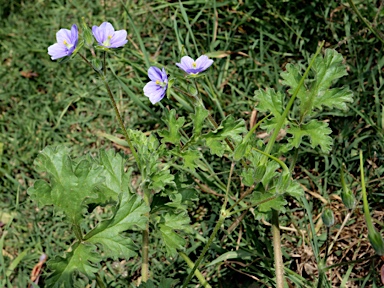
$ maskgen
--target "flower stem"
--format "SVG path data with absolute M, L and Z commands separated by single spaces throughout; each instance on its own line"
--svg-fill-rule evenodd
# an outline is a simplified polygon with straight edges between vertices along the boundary
M 147 282 L 149 278 L 149 231 L 149 224 L 147 223 L 145 230 L 142 231 L 142 261 L 141 274 L 142 280 L 143 282 Z
M 194 274 L 199 280 L 202 286 L 206 288 L 210 288 L 212 287 L 207 281 L 198 269 L 197 268 Z M 181 252 L 179 252 L 179 254 L 186 262 L 190 269 L 194 267 L 194 263 L 191 260 L 185 253 Z
M 138 166 L 140 171 L 141 171 L 141 167 L 138 155 L 133 145 L 126 129 L 122 120 L 120 113 L 118 109 L 112 93 L 106 78 L 103 74 L 100 73 L 101 78 L 108 92 L 108 94 L 112 103 L 113 107 L 119 123 L 124 135 L 126 140 Z
M 352 0 L 347 0 L 351 7 L 360 19 L 374 35 L 384 44 L 384 38 L 382 34 L 367 21 L 361 14 L 357 8 Z
M 265 147 L 265 153 L 269 155 L 278 135 L 284 123 L 300 89 L 308 75 L 311 68 L 314 63 L 314 62 L 321 50 L 324 44 L 324 40 L 320 45 L 312 59 L 309 65 L 295 90 L 286 107 L 282 115 L 277 119 L 277 123 L 272 135 L 268 142 L 266 149 Z M 266 163 L 268 158 L 269 157 L 265 156 L 261 158 L 261 165 L 266 165 Z
M 227 217 L 226 213 L 227 212 L 222 210 L 220 214 L 219 220 L 218 220 L 210 237 L 199 257 L 195 263 L 193 267 L 183 285 L 183 288 L 186 288 L 196 270 L 200 264 L 202 260 L 212 243 L 219 229 L 223 223 L 226 217 Z
M 101 72 L 96 70 L 85 56 L 79 53 L 78 53 L 88 66 L 97 73 L 98 73 L 106 88 L 116 115 L 121 129 L 122 129 L 123 133 L 131 151 L 139 168 L 140 171 L 141 167 L 137 153 L 131 141 L 123 122 L 115 101 L 111 90 L 108 83 L 105 73 L 106 73 L 105 62 L 105 51 L 104 53 L 104 58 L 103 56 L 104 62 L 104 71 L 102 74 Z
M 272 233 L 273 237 L 274 259 L 275 264 L 276 282 L 276 288 L 284 288 L 284 267 L 282 258 L 281 243 L 280 232 L 278 215 L 278 211 L 273 209 L 272 210 Z

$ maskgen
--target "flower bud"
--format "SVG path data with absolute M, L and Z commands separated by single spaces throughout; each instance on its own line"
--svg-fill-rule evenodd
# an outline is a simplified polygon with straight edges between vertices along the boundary
M 255 173 L 255 179 L 254 179 L 256 183 L 261 182 L 261 181 L 263 178 L 265 174 L 266 170 L 266 166 L 265 165 L 261 165 L 257 167 Z
M 382 237 L 380 233 L 376 231 L 372 232 L 374 233 L 368 233 L 368 238 L 371 244 L 375 251 L 379 256 L 383 256 L 384 254 L 384 242 Z
M 198 90 L 192 85 L 188 85 L 188 91 L 192 96 L 196 96 L 198 94 Z
M 334 215 L 332 210 L 328 208 L 326 208 L 323 212 L 321 218 L 322 216 L 322 220 L 325 226 L 330 227 L 334 224 Z
M 93 58 L 91 62 L 92 62 L 92 66 L 94 69 L 95 70 L 99 72 L 99 70 L 100 72 L 103 66 L 101 60 L 97 58 Z
M 94 38 L 91 31 L 87 25 L 86 24 L 84 18 L 82 18 L 82 21 L 83 37 L 85 45 L 89 48 L 91 48 L 94 42 Z
M 242 143 L 238 145 L 237 146 L 234 153 L 234 158 L 235 160 L 239 160 L 243 157 L 246 152 L 246 149 L 248 145 L 248 143 Z
M 355 198 L 351 190 L 347 189 L 341 192 L 341 196 L 343 204 L 344 204 L 347 209 L 354 209 L 355 205 Z
M 287 172 L 283 171 L 279 179 L 277 187 L 277 192 L 282 194 L 285 193 L 290 183 L 291 174 Z

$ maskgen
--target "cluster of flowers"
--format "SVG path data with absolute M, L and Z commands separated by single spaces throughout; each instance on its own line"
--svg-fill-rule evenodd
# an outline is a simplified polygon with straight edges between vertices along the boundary
M 61 29 L 56 33 L 56 37 L 57 43 L 54 44 L 48 47 L 48 53 L 51 57 L 52 60 L 54 60 L 69 56 L 73 53 L 78 43 L 78 28 L 76 24 L 71 26 L 71 30 L 65 29 Z M 108 48 L 116 48 L 124 46 L 128 42 L 127 37 L 127 32 L 124 30 L 120 30 L 116 31 L 110 22 L 104 22 L 99 26 L 92 26 L 92 33 L 99 45 Z
M 57 43 L 54 44 L 48 47 L 48 54 L 50 55 L 52 60 L 54 60 L 69 56 L 74 52 L 78 43 L 78 28 L 76 24 L 71 26 L 71 30 L 65 29 L 60 29 L 56 34 Z M 100 26 L 92 26 L 92 33 L 99 45 L 105 48 L 118 48 L 123 46 L 128 42 L 126 30 L 115 30 L 111 23 L 107 22 L 103 22 Z M 161 70 L 157 67 L 153 66 L 148 69 L 148 77 L 152 80 L 143 87 L 144 95 L 148 97 L 152 104 L 154 104 L 160 101 L 164 98 L 168 85 L 168 77 L 164 68 Z M 205 54 L 195 60 L 188 56 L 182 57 L 180 63 L 176 63 L 177 66 L 188 74 L 193 74 L 195 75 L 206 70 L 213 64 L 213 60 L 209 59 Z
M 162 100 L 165 95 L 168 84 L 168 78 L 164 68 L 163 67 L 161 71 L 158 67 L 153 66 L 148 69 L 148 76 L 151 81 L 145 85 L 144 90 L 144 95 L 148 97 L 152 104 L 154 104 Z M 180 63 L 176 63 L 177 66 L 184 71 L 189 74 L 193 74 L 195 75 L 206 70 L 213 64 L 213 60 L 209 59 L 206 55 L 201 55 L 196 61 L 190 57 L 186 56 L 182 57 Z

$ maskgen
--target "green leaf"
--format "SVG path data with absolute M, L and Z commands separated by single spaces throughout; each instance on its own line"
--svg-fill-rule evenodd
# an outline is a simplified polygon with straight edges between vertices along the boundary
M 330 108 L 336 108 L 342 110 L 347 110 L 348 108 L 346 104 L 346 102 L 353 102 L 353 93 L 349 89 L 342 87 L 344 88 L 337 88 L 329 89 L 325 91 L 317 97 L 315 98 L 314 103 L 314 107 L 321 109 L 322 105 L 326 106 Z
M 202 128 L 206 118 L 207 118 L 209 113 L 206 109 L 201 106 L 196 106 L 195 109 L 195 114 L 191 114 L 191 118 L 193 123 L 193 137 L 199 137 L 201 134 Z
M 100 150 L 99 163 L 104 169 L 101 175 L 104 177 L 103 190 L 103 196 L 106 200 L 111 197 L 115 200 L 117 200 L 118 195 L 122 193 L 132 193 L 129 189 L 129 178 L 128 173 L 124 172 L 125 166 L 125 160 L 120 154 L 116 153 L 112 150 L 104 151 L 106 150 Z
M 281 78 L 283 79 L 282 81 L 282 85 L 286 85 L 290 87 L 291 87 L 288 91 L 291 95 L 293 94 L 295 89 L 297 88 L 302 77 L 301 73 L 300 72 L 301 69 L 299 65 L 295 65 L 288 63 L 286 66 L 286 70 L 280 73 Z M 305 96 L 307 92 L 304 84 L 299 89 L 297 97 L 300 99 L 304 99 Z
M 194 170 L 196 169 L 197 164 L 194 162 L 200 158 L 200 152 L 196 150 L 188 150 L 182 152 L 181 155 L 184 161 L 184 166 L 189 169 Z
M 205 266 L 208 267 L 225 261 L 229 259 L 234 259 L 249 260 L 253 257 L 255 256 L 254 253 L 241 249 L 240 249 L 236 251 L 229 251 L 221 255 L 214 260 L 210 263 Z
M 121 233 L 127 230 L 144 230 L 148 219 L 145 215 L 149 211 L 149 207 L 145 205 L 143 201 L 139 196 L 122 193 L 121 196 L 121 201 L 117 210 L 112 219 L 101 222 L 83 238 L 85 242 L 95 244 L 100 244 L 103 246 L 104 258 L 114 258 L 112 259 L 121 258 L 128 259 L 137 255 L 138 248 L 130 238 L 121 235 Z
M 255 91 L 255 100 L 259 102 L 258 103 L 256 107 L 258 111 L 265 112 L 271 112 L 275 117 L 279 118 L 283 112 L 283 101 L 284 97 L 282 93 L 278 92 L 277 93 L 274 89 L 268 88 L 265 90 L 260 89 Z
M 182 250 L 185 245 L 185 239 L 175 232 L 175 230 L 182 230 L 191 232 L 191 227 L 188 225 L 190 221 L 188 214 L 184 212 L 177 214 L 171 212 L 164 215 L 161 219 L 159 226 L 163 241 L 166 247 L 167 255 L 174 256 L 177 252 L 177 250 Z
M 283 196 L 281 195 L 280 195 L 276 198 L 272 199 L 257 206 L 258 211 L 264 213 L 269 211 L 273 209 L 280 211 L 285 211 L 284 207 L 287 203 Z M 252 203 L 257 203 L 261 201 L 265 200 L 275 195 L 275 194 L 265 192 L 261 192 L 255 191 L 252 195 L 252 200 L 251 198 Z
M 294 126 L 293 124 L 287 129 L 287 133 L 292 134 L 292 138 L 288 139 L 289 143 L 294 147 L 298 148 L 302 141 L 303 136 L 308 136 L 310 139 L 311 147 L 314 148 L 319 145 L 321 149 L 324 153 L 328 153 L 331 149 L 332 143 L 332 139 L 329 135 L 333 131 L 328 127 L 328 123 L 322 122 L 316 120 L 312 120 L 306 124 L 299 126 Z
M 165 149 L 165 145 L 163 144 L 159 146 L 159 142 L 153 135 L 147 136 L 143 132 L 137 131 L 129 130 L 130 137 L 136 148 L 141 164 L 141 172 L 143 179 L 142 185 L 146 185 L 146 189 L 156 190 L 154 191 L 157 192 L 164 190 L 166 185 L 174 185 L 173 181 L 174 177 L 169 170 L 169 166 L 162 163 L 162 157 Z
M 75 273 L 81 273 L 90 279 L 95 279 L 95 275 L 99 269 L 95 264 L 100 262 L 101 260 L 100 254 L 95 252 L 96 248 L 94 245 L 78 244 L 73 247 L 71 252 L 67 253 L 65 258 L 58 256 L 51 260 L 49 260 L 47 264 L 50 269 L 54 271 L 48 278 L 46 281 L 46 286 L 54 288 L 73 288 L 73 278 Z
M 243 119 L 236 120 L 231 116 L 227 116 L 222 122 L 219 127 L 215 130 L 203 135 L 203 137 L 206 141 L 206 145 L 211 149 L 211 153 L 215 154 L 219 156 L 222 156 L 228 144 L 221 142 L 226 138 L 234 140 L 236 142 L 240 142 L 242 138 L 242 134 L 246 132 L 245 123 Z
M 185 118 L 180 116 L 177 120 L 176 117 L 176 110 L 172 109 L 173 110 L 170 110 L 168 114 L 164 117 L 162 119 L 167 126 L 169 130 L 162 130 L 158 132 L 161 137 L 163 137 L 162 142 L 163 143 L 167 143 L 178 144 L 180 141 L 181 135 L 179 131 L 183 126 L 185 122 Z
M 306 84 L 301 87 L 297 96 L 300 101 L 300 113 L 302 119 L 316 108 L 321 109 L 325 106 L 331 108 L 336 108 L 346 110 L 347 108 L 346 102 L 353 102 L 353 93 L 347 88 L 331 88 L 332 85 L 340 78 L 347 75 L 346 65 L 343 62 L 342 55 L 332 49 L 326 49 L 324 57 L 320 55 L 315 59 L 311 70 L 313 74 L 312 78 L 307 79 Z M 284 79 L 282 83 L 291 87 L 288 91 L 292 94 L 297 88 L 301 77 L 298 66 L 287 65 L 287 70 L 280 75 Z
M 86 207 L 86 204 L 93 203 L 100 204 L 104 202 L 105 198 L 102 184 L 104 180 L 102 176 L 103 168 L 96 164 L 91 162 L 91 159 L 84 157 L 77 163 L 70 158 L 69 153 L 69 149 L 61 145 L 54 147 L 48 146 L 40 153 L 34 163 L 38 171 L 46 174 L 50 184 L 45 183 L 41 180 L 37 181 L 34 186 L 28 189 L 28 194 L 41 205 L 54 205 L 56 211 L 64 213 L 73 224 L 78 225 L 82 217 L 83 211 Z M 107 194 L 112 197 L 114 193 Z

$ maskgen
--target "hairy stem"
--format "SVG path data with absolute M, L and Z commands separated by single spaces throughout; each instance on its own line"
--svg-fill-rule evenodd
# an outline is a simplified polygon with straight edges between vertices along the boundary
M 272 233 L 273 237 L 274 259 L 275 264 L 276 282 L 276 288 L 284 288 L 284 267 L 282 258 L 281 243 L 280 232 L 278 215 L 278 211 L 272 209 Z
M 320 45 L 318 49 L 312 59 L 309 65 L 295 90 L 286 107 L 283 113 L 277 121 L 277 123 L 272 135 L 268 142 L 266 149 L 265 147 L 265 152 L 266 154 L 270 154 L 270 153 L 278 135 L 278 134 L 284 123 L 300 89 L 308 75 L 311 68 L 316 58 L 320 52 L 324 44 L 324 40 Z M 261 158 L 261 165 L 266 165 L 266 163 L 268 158 L 269 157 L 265 156 Z
M 194 273 L 195 275 L 198 279 L 203 287 L 207 288 L 211 288 L 212 287 L 207 281 L 198 269 L 196 269 L 196 271 Z M 181 252 L 179 252 L 179 254 L 186 262 L 190 269 L 194 267 L 194 263 L 191 260 L 185 253 Z
M 143 282 L 147 282 L 149 278 L 149 225 L 147 222 L 146 229 L 142 231 L 142 263 L 141 272 L 142 280 Z
M 100 73 L 101 78 L 107 90 L 114 109 L 116 115 L 121 129 L 122 129 L 123 133 L 131 151 L 139 168 L 141 171 L 141 167 L 138 155 L 132 143 L 127 131 L 125 127 L 119 111 L 118 109 L 111 90 L 107 81 L 106 77 L 102 74 Z
M 217 222 L 212 233 L 199 257 L 195 263 L 193 267 L 183 285 L 183 288 L 186 288 L 196 270 L 200 264 L 205 255 L 213 241 L 219 229 L 223 223 L 227 215 L 226 216 L 226 211 L 221 211 L 219 220 Z

